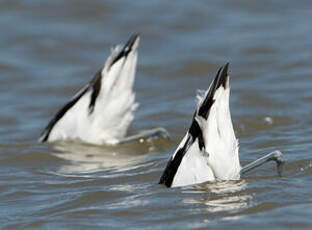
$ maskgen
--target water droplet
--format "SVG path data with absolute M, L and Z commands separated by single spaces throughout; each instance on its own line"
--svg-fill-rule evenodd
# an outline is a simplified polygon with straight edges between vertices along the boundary
M 264 120 L 267 124 L 272 125 L 273 123 L 273 119 L 270 117 L 265 117 Z

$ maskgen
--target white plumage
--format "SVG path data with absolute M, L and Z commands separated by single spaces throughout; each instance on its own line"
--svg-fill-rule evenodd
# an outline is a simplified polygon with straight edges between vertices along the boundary
M 236 180 L 240 179 L 240 175 L 249 171 L 269 161 L 275 161 L 277 164 L 278 175 L 282 174 L 284 162 L 283 154 L 279 151 L 275 151 L 268 154 L 241 168 L 239 158 L 238 149 L 238 141 L 235 136 L 232 123 L 229 105 L 230 92 L 228 70 L 228 63 L 219 69 L 215 78 L 208 89 L 203 96 L 197 95 L 198 101 L 195 113 L 193 117 L 191 125 L 185 136 L 169 161 L 160 179 L 159 183 L 164 184 L 168 187 L 175 187 L 196 184 L 208 181 L 229 180 Z
M 135 101 L 135 94 L 133 91 L 133 85 L 135 77 L 137 58 L 137 49 L 139 42 L 139 35 L 134 35 L 129 40 L 124 47 L 120 45 L 113 48 L 111 54 L 105 63 L 103 68 L 98 72 L 88 85 L 83 88 L 66 104 L 61 109 L 50 122 L 43 132 L 39 140 L 42 142 L 51 142 L 59 140 L 75 139 L 79 139 L 84 142 L 95 144 L 117 144 L 121 139 L 125 137 L 128 128 L 134 117 L 133 114 L 138 105 Z
M 239 179 L 240 167 L 238 151 L 238 141 L 235 136 L 232 123 L 229 106 L 229 97 L 230 93 L 229 82 L 229 78 L 227 75 L 226 82 L 226 86 L 225 88 L 221 85 L 216 91 L 213 98 L 214 102 L 210 109 L 208 118 L 207 120 L 197 114 L 195 118 L 201 130 L 202 130 L 205 149 L 204 156 L 207 156 L 207 163 L 213 172 L 214 179 L 226 180 Z M 200 105 L 204 99 L 202 97 Z
M 235 180 L 240 178 L 240 170 L 241 170 L 238 153 L 238 142 L 235 136 L 231 119 L 229 104 L 229 97 L 230 93 L 229 82 L 229 77 L 227 73 L 228 63 L 224 67 L 220 68 L 213 82 L 203 96 L 198 95 L 198 104 L 190 128 L 175 152 L 169 161 L 165 170 L 159 182 L 169 187 L 182 186 L 200 183 L 207 181 L 224 180 Z

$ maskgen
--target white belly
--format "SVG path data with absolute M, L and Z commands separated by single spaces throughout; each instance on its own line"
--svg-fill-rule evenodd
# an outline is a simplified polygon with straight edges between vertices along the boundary
M 207 162 L 207 158 L 208 156 L 203 154 L 199 149 L 198 145 L 198 141 L 196 140 L 191 146 L 183 158 L 174 178 L 172 185 L 172 187 L 184 186 L 188 185 L 201 183 L 209 181 L 214 181 L 215 179 L 214 175 L 211 169 L 208 165 Z

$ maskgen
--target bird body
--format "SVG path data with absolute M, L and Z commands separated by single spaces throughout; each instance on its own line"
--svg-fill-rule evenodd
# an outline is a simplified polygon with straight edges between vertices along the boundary
M 195 113 L 192 120 L 192 124 L 174 154 L 170 159 L 160 180 L 160 183 L 170 187 L 182 186 L 200 183 L 207 181 L 224 180 L 236 180 L 240 178 L 240 172 L 241 168 L 239 160 L 238 149 L 238 141 L 235 136 L 231 118 L 229 105 L 230 87 L 229 88 L 228 63 L 220 69 L 215 78 L 204 95 L 197 95 L 198 101 Z
M 133 85 L 135 77 L 137 58 L 137 49 L 139 41 L 139 36 L 134 34 L 123 47 L 119 45 L 112 49 L 111 54 L 104 64 L 104 67 L 99 70 L 89 84 L 84 87 L 66 104 L 60 109 L 44 130 L 40 137 L 39 141 L 44 142 L 51 142 L 59 140 L 67 140 L 80 139 L 81 141 L 93 144 L 117 144 L 126 134 L 128 128 L 134 117 L 133 114 L 138 105 L 135 101 L 135 94 L 133 91 Z

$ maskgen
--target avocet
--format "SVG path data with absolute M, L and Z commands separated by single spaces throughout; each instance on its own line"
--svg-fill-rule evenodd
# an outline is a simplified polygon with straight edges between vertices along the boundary
M 277 162 L 278 172 L 282 173 L 282 167 L 284 162 L 282 153 L 279 151 L 275 151 L 249 164 L 242 168 L 239 159 L 239 150 L 238 141 L 235 136 L 230 113 L 229 102 L 230 92 L 228 70 L 228 63 L 218 70 L 217 75 L 204 95 L 197 95 L 198 103 L 189 129 L 169 161 L 160 179 L 160 184 L 164 184 L 168 187 L 173 187 L 191 185 L 209 181 L 226 180 L 239 180 L 241 174 L 261 165 L 266 162 L 273 160 Z
M 162 128 L 157 128 L 143 131 L 136 135 L 132 136 L 126 137 L 127 130 L 134 117 L 134 112 L 138 105 L 135 101 L 135 94 L 133 90 L 133 85 L 135 77 L 137 58 L 137 49 L 140 39 L 139 35 L 133 35 L 123 47 L 119 45 L 112 49 L 111 54 L 106 61 L 103 68 L 98 71 L 90 82 L 84 87 L 67 103 L 59 110 L 48 124 L 42 133 L 39 139 L 40 142 L 52 142 L 60 140 L 71 140 L 78 139 L 84 142 L 98 145 L 105 144 L 117 144 L 154 136 L 168 136 L 167 131 Z

